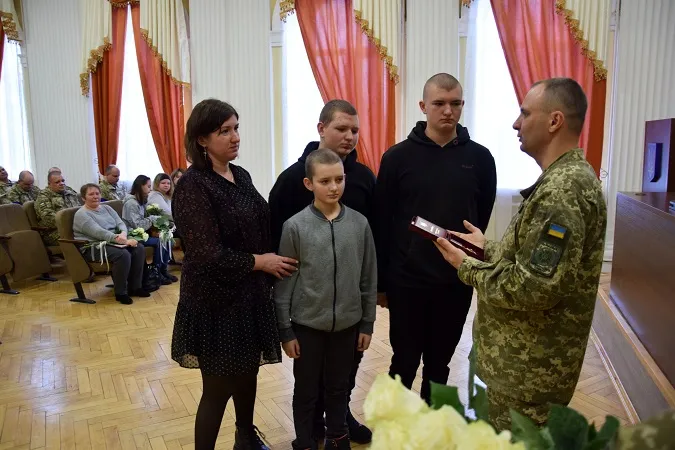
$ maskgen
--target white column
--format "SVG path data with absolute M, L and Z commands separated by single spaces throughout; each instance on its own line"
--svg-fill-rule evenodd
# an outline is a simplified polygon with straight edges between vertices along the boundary
M 274 156 L 272 136 L 272 106 L 270 32 L 270 0 L 200 0 L 191 3 L 190 12 L 193 105 L 206 98 L 216 98 L 232 104 L 239 112 L 241 136 L 240 157 L 235 163 L 249 171 L 258 190 L 266 197 L 274 182 Z
M 453 0 L 407 0 L 405 15 L 405 54 L 403 60 L 402 82 L 404 83 L 403 96 L 402 131 L 405 137 L 418 120 L 425 120 L 425 116 L 421 112 L 419 108 L 419 102 L 422 98 L 423 84 L 433 75 L 440 72 L 445 72 L 461 79 L 463 74 L 459 74 L 459 1 Z
M 653 0 L 647 3 L 640 0 L 622 0 L 617 35 L 616 60 L 610 147 L 608 203 L 608 226 L 606 259 L 612 256 L 617 193 L 624 191 L 641 191 L 642 181 L 645 121 L 655 120 L 675 117 L 675 93 L 672 76 L 675 71 L 675 27 L 675 3 L 671 0 Z
M 24 20 L 26 39 L 26 52 L 30 90 L 29 122 L 31 122 L 33 151 L 35 156 L 36 180 L 41 188 L 46 185 L 48 168 L 58 165 L 64 172 L 67 184 L 77 190 L 82 184 L 96 180 L 96 175 L 92 168 L 90 151 L 87 140 L 87 99 L 80 94 L 79 75 L 81 63 L 81 30 L 79 5 L 77 0 L 32 0 L 23 3 Z

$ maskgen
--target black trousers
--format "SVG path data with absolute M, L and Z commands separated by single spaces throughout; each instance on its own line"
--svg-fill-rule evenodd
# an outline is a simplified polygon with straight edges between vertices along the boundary
M 430 403 L 430 381 L 446 385 L 449 374 L 449 364 L 462 333 L 471 302 L 473 288 L 462 284 L 441 287 L 411 287 L 392 286 L 387 292 L 390 322 L 390 341 L 393 353 L 389 376 L 399 375 L 403 384 L 411 388 L 422 358 L 423 364 L 423 378 L 421 390 L 421 397 Z
M 360 363 L 364 355 L 364 352 L 356 350 L 358 346 L 358 339 L 359 333 L 357 332 L 355 337 L 354 348 L 355 348 L 352 368 L 349 377 L 348 403 L 347 408 L 347 413 L 350 414 L 349 403 L 351 400 L 351 394 L 356 384 L 356 378 Z M 323 428 L 325 425 L 324 415 L 325 411 L 325 407 L 323 395 L 324 389 L 323 376 L 320 381 L 319 390 L 319 397 L 315 409 L 315 423 L 314 425 L 315 429 Z
M 116 295 L 125 295 L 132 291 L 140 289 L 142 284 L 143 267 L 145 262 L 145 250 L 143 245 L 140 243 L 135 247 L 120 248 L 112 246 L 106 246 L 107 259 L 111 267 L 111 275 L 114 286 L 114 291 Z M 92 256 L 92 250 L 88 249 L 84 251 L 83 255 L 86 260 L 96 262 L 101 262 L 101 253 L 98 248 L 94 248 Z M 104 258 L 104 266 L 106 264 Z
M 294 373 L 295 381 L 293 401 L 293 411 L 296 439 L 293 443 L 294 448 L 304 449 L 312 447 L 312 433 L 314 422 L 316 405 L 320 395 L 319 387 L 322 377 L 324 384 L 324 400 L 326 416 L 327 437 L 340 437 L 347 434 L 346 414 L 348 402 L 349 378 L 353 364 L 356 336 L 358 332 L 358 324 L 345 330 L 334 332 L 326 332 L 299 325 L 292 325 L 300 347 L 300 358 L 294 360 Z

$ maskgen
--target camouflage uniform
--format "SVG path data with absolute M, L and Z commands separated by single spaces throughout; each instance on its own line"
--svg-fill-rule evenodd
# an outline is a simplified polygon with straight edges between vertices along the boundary
M 638 424 L 630 426 L 623 427 L 619 430 L 617 445 L 614 447 L 619 450 L 640 450 L 647 449 L 670 450 L 675 449 L 675 410 L 670 410 L 660 414 Z
M 63 193 L 57 193 L 48 188 L 44 188 L 39 194 L 35 203 L 35 207 L 39 226 L 43 227 L 47 227 L 54 230 L 41 232 L 43 240 L 47 246 L 58 245 L 59 235 L 56 226 L 55 216 L 57 212 L 63 209 L 74 207 L 81 206 L 81 199 L 79 195 L 75 195 L 67 190 Z
M 41 190 L 36 186 L 32 186 L 30 190 L 26 191 L 17 184 L 15 184 L 12 188 L 7 195 L 7 197 L 10 203 L 17 203 L 22 205 L 29 201 L 36 201 L 37 198 Z
M 12 185 L 11 181 L 7 183 L 0 183 L 0 205 L 8 204 L 13 203 L 9 200 L 8 195 L 12 187 Z
M 487 242 L 485 248 L 487 262 L 481 262 L 468 257 L 459 268 L 459 277 L 464 283 L 474 286 L 478 294 L 478 304 L 473 329 L 477 374 L 487 385 L 491 420 L 498 429 L 510 429 L 509 407 L 513 407 L 542 425 L 546 420 L 549 403 L 568 404 L 574 392 L 582 365 L 592 321 L 603 257 L 606 222 L 606 207 L 600 183 L 580 148 L 566 153 L 545 170 L 535 184 L 522 192 L 524 200 L 500 242 Z
M 113 185 L 104 179 L 99 184 L 101 191 L 101 197 L 109 201 L 114 200 L 123 200 L 126 195 L 125 187 L 122 183 L 116 184 L 118 185 Z

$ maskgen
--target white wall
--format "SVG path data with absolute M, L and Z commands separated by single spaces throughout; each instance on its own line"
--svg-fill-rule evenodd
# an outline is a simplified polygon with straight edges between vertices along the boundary
M 30 117 L 35 158 L 36 180 L 41 187 L 45 187 L 48 168 L 58 165 L 63 171 L 68 185 L 78 190 L 83 183 L 97 180 L 93 169 L 91 148 L 88 143 L 88 121 L 87 112 L 88 100 L 81 95 L 79 83 L 81 42 L 81 30 L 78 0 L 31 0 L 23 2 L 28 78 L 30 86 Z
M 274 182 L 274 153 L 272 135 L 273 125 L 272 110 L 270 31 L 270 0 L 200 0 L 191 4 L 190 10 L 193 104 L 210 97 L 228 102 L 236 108 L 240 116 L 241 145 L 239 159 L 234 162 L 249 171 L 259 192 L 266 198 Z
M 616 63 L 614 76 L 613 103 L 609 164 L 608 215 L 609 216 L 606 259 L 610 259 L 613 246 L 616 197 L 618 191 L 641 191 L 642 180 L 645 121 L 675 117 L 675 90 L 673 80 L 675 69 L 675 0 L 651 0 L 647 3 L 641 0 L 622 0 L 619 23 L 617 31 Z
M 403 94 L 403 111 L 400 135 L 406 136 L 418 120 L 425 120 L 425 116 L 421 112 L 418 104 L 421 99 L 424 83 L 433 75 L 440 72 L 446 72 L 460 79 L 459 69 L 459 1 L 451 0 L 414 0 L 407 2 L 407 19 L 405 25 L 405 44 L 404 67 L 402 72 Z

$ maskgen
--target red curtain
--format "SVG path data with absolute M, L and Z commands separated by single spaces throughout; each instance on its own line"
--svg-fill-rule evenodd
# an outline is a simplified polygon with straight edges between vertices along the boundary
M 359 160 L 370 168 L 377 174 L 382 154 L 395 143 L 395 86 L 377 48 L 363 32 L 355 18 L 351 0 L 295 0 L 295 9 L 312 70 L 324 102 L 333 99 L 344 99 L 353 104 L 359 113 L 361 129 L 357 149 Z
M 118 150 L 122 89 L 122 80 L 124 68 L 124 55 L 127 14 L 127 8 L 112 7 L 112 33 L 113 41 L 112 48 L 104 53 L 103 59 L 92 76 L 92 94 L 98 163 L 100 173 L 104 175 L 106 166 L 116 163 Z
M 491 0 L 492 7 L 509 69 L 515 88 L 518 100 L 522 101 L 533 83 L 540 80 L 555 77 L 568 77 L 577 81 L 585 91 L 589 102 L 589 108 L 581 138 L 580 146 L 585 149 L 587 159 L 598 174 L 601 166 L 604 127 L 606 80 L 595 81 L 593 63 L 583 54 L 581 45 L 575 40 L 568 27 L 563 16 L 556 13 L 554 0 L 535 1 L 527 0 Z
M 163 169 L 167 174 L 180 167 L 186 167 L 185 151 L 182 142 L 184 130 L 183 87 L 173 82 L 162 66 L 161 61 L 141 35 L 140 28 L 140 8 L 138 4 L 132 4 L 131 10 L 134 35 L 142 88 L 152 136 Z

